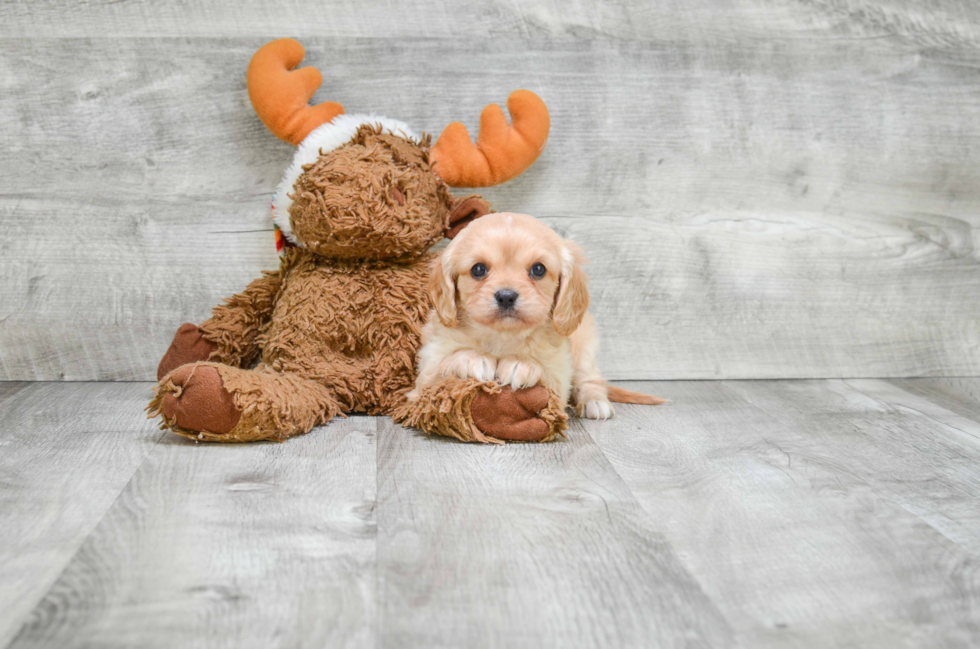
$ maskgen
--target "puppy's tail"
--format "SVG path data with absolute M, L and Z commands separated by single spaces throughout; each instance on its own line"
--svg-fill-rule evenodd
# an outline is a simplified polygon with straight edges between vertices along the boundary
M 669 400 L 656 396 L 648 395 L 611 385 L 608 388 L 608 399 L 613 402 L 649 405 L 659 405 L 667 402 Z

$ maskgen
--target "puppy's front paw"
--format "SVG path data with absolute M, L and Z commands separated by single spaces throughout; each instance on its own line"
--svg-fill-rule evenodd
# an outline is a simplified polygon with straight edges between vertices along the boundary
M 496 373 L 497 382 L 504 386 L 509 385 L 515 390 L 537 385 L 542 375 L 542 368 L 536 363 L 520 359 L 516 357 L 506 357 L 497 362 Z
M 585 402 L 584 404 L 579 404 L 577 408 L 579 416 L 590 419 L 599 420 L 611 419 L 614 415 L 614 410 L 611 403 L 607 400 L 603 399 L 594 399 Z
M 494 378 L 496 367 L 496 362 L 493 358 L 472 350 L 461 350 L 452 354 L 442 361 L 439 368 L 441 376 L 455 376 L 462 379 L 469 378 L 474 378 L 481 381 L 490 381 Z

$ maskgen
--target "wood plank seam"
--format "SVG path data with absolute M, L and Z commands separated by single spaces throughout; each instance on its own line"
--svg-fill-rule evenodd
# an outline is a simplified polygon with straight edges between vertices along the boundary
M 6 645 L 4 649 L 13 646 L 29 624 L 37 606 L 47 598 L 52 587 L 58 582 L 69 567 L 78 551 L 92 535 L 127 490 L 142 467 L 151 457 L 152 453 L 168 433 L 168 431 L 160 431 L 152 447 L 133 471 L 126 483 L 118 492 L 111 502 L 103 511 L 98 519 L 78 541 L 74 553 L 63 562 L 61 569 L 55 577 L 49 581 L 48 589 L 36 599 L 22 622 L 18 631 Z

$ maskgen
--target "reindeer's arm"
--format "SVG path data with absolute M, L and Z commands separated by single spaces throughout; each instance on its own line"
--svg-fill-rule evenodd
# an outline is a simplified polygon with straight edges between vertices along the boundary
M 264 272 L 262 277 L 255 280 L 242 292 L 224 300 L 222 304 L 214 308 L 211 317 L 199 326 L 186 323 L 179 328 L 169 348 L 161 360 L 157 374 L 159 380 L 181 365 L 192 362 L 208 360 L 238 367 L 245 367 L 252 363 L 260 352 L 257 340 L 259 334 L 269 322 L 282 284 L 286 266 L 285 261 L 283 267 L 273 272 Z
M 217 345 L 216 351 L 211 355 L 210 360 L 238 367 L 249 366 L 261 352 L 256 341 L 259 334 L 270 321 L 283 278 L 283 270 L 271 272 L 264 272 L 262 277 L 252 281 L 244 291 L 225 299 L 222 304 L 213 309 L 212 317 L 202 323 L 199 327 L 206 339 Z

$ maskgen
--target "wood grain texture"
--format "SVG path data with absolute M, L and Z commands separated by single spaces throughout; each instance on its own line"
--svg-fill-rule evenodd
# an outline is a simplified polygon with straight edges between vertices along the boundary
M 285 3 L 282 11 L 234 3 L 192 5 L 135 2 L 75 7 L 49 3 L 4 3 L 0 19 L 7 36 L 0 45 L 0 322 L 0 379 L 149 379 L 178 324 L 205 319 L 213 305 L 274 264 L 267 202 L 292 152 L 264 130 L 248 105 L 243 74 L 251 53 L 284 23 L 306 24 L 307 59 L 326 73 L 319 98 L 342 101 L 349 111 L 375 111 L 437 133 L 455 118 L 474 128 L 482 106 L 521 86 L 536 89 L 552 108 L 552 136 L 540 161 L 518 181 L 486 192 L 498 208 L 534 213 L 583 245 L 590 257 L 594 307 L 605 341 L 601 363 L 610 378 L 724 378 L 976 375 L 980 370 L 980 301 L 963 297 L 980 294 L 980 164 L 980 60 L 976 3 L 839 0 L 799 3 L 679 1 L 663 4 L 464 4 L 415 30 L 441 3 L 413 12 L 377 3 L 338 5 L 307 23 L 293 18 L 309 12 L 299 3 Z M 458 37 L 464 10 L 491 27 L 489 35 Z M 201 38 L 140 38 L 148 29 Z
M 652 528 L 641 508 L 591 440 L 581 429 L 573 431 L 568 441 L 546 445 L 512 445 L 497 448 L 457 443 L 385 424 L 380 431 L 378 471 L 378 506 L 379 644 L 386 647 L 485 647 L 732 646 L 730 627 L 678 562 L 669 544 Z
M 273 647 L 372 646 L 375 623 L 375 418 L 338 420 L 288 444 L 202 445 L 167 434 L 23 624 L 11 647 Z
M 642 0 L 541 0 L 531 3 L 513 3 L 502 0 L 455 1 L 449 0 L 411 0 L 393 5 L 382 0 L 334 0 L 328 3 L 305 0 L 283 0 L 272 5 L 259 0 L 167 3 L 139 0 L 117 3 L 69 3 L 62 0 L 9 0 L 4 3 L 5 22 L 0 23 L 0 37 L 15 37 L 42 32 L 47 36 L 96 38 L 144 36 L 169 37 L 206 37 L 223 36 L 359 38 L 423 37 L 427 38 L 504 37 L 647 40 L 698 39 L 708 41 L 753 38 L 795 38 L 816 34 L 829 38 L 898 37 L 920 39 L 933 45 L 976 44 L 980 37 L 980 8 L 966 0 L 813 0 L 802 2 L 768 2 L 764 0 L 664 0 L 653 4 Z
M 205 445 L 160 432 L 141 415 L 151 384 L 0 383 L 0 647 L 592 646 L 897 647 L 974 647 L 980 639 L 980 418 L 964 413 L 974 384 L 957 382 L 957 409 L 949 408 L 950 380 L 921 379 L 911 388 L 880 380 L 628 383 L 629 387 L 672 398 L 664 407 L 619 406 L 616 420 L 572 423 L 567 442 L 497 448 L 462 444 L 399 428 L 385 418 L 351 417 L 281 444 Z
M 730 622 L 744 646 L 969 647 L 980 641 L 980 586 L 975 565 L 980 548 L 980 425 L 881 381 L 644 383 L 630 386 L 672 397 L 667 407 L 621 406 L 613 423 L 585 425 L 606 456 L 688 568 Z
M 163 434 L 147 420 L 138 405 L 146 400 L 147 384 L 26 384 L 0 383 L 0 647 L 6 647 L 27 615 L 36 606 L 107 511 Z

